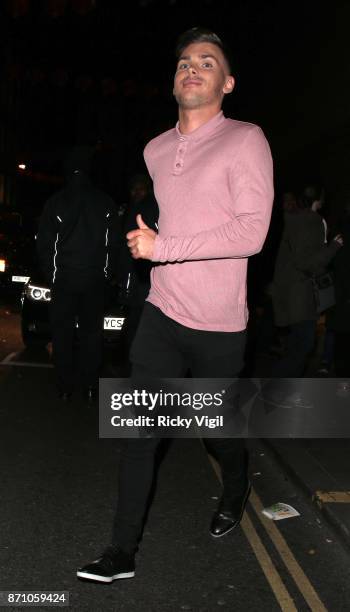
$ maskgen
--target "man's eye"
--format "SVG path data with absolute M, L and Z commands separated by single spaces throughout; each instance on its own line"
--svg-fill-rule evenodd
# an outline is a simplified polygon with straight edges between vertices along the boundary
M 201 65 L 203 65 L 203 67 L 207 68 L 211 68 L 214 66 L 209 62 L 205 62 Z
M 184 70 L 188 68 L 189 64 L 187 63 L 182 63 L 178 66 L 178 70 Z

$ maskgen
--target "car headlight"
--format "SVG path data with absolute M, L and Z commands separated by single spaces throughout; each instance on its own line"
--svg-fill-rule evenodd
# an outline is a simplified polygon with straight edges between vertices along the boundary
M 50 289 L 43 287 L 37 286 L 30 283 L 28 283 L 25 288 L 25 296 L 34 301 L 42 301 L 49 302 L 51 299 L 51 293 Z
M 0 272 L 5 272 L 6 266 L 6 260 L 4 258 L 0 258 Z

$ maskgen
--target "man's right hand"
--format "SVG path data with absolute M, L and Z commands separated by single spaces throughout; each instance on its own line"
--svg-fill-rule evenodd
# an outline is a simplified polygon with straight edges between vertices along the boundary
M 335 241 L 340 245 L 338 246 L 343 246 L 343 236 L 341 234 L 337 234 L 334 238 L 334 242 Z
M 152 260 L 152 258 L 154 247 L 154 243 L 157 233 L 146 225 L 143 220 L 141 214 L 138 214 L 136 218 L 137 224 L 139 229 L 128 232 L 127 236 L 127 243 L 130 250 L 131 254 L 134 259 L 145 259 Z

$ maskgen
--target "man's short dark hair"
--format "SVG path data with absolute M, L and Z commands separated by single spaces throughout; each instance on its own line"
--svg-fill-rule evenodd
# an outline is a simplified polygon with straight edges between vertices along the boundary
M 186 47 L 193 43 L 207 42 L 216 45 L 222 52 L 230 71 L 231 71 L 232 65 L 230 53 L 223 41 L 217 34 L 209 29 L 201 27 L 195 27 L 186 31 L 180 35 L 177 41 L 175 51 L 176 59 L 178 60 Z
M 324 190 L 321 185 L 313 184 L 308 184 L 303 190 L 300 196 L 299 201 L 299 207 L 306 209 L 311 208 L 315 201 L 322 200 L 324 196 Z

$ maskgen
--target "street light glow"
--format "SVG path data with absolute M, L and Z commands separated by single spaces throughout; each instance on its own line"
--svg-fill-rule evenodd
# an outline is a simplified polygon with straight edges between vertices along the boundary
M 22 170 L 26 170 L 26 164 L 20 163 L 22 164 L 18 164 L 18 169 Z

